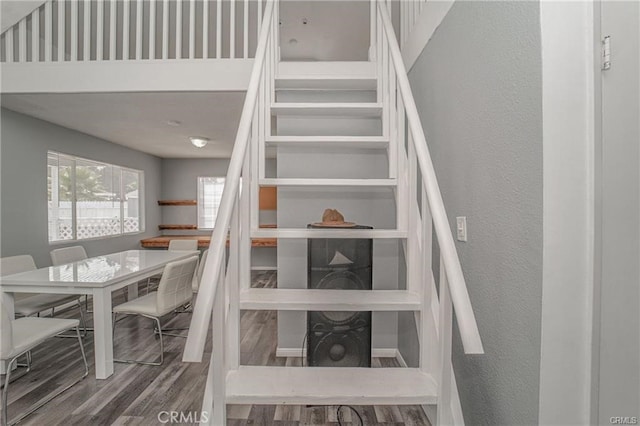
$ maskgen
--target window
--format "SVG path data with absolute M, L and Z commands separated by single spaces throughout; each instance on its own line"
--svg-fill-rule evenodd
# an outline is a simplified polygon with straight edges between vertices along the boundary
M 79 240 L 142 232 L 144 228 L 142 209 L 143 204 L 142 195 L 144 177 L 141 171 L 48 151 L 47 181 L 48 191 L 48 232 L 49 242 Z
M 225 177 L 198 177 L 198 198 L 197 202 L 198 208 L 198 229 L 213 229 L 221 200 L 225 182 Z

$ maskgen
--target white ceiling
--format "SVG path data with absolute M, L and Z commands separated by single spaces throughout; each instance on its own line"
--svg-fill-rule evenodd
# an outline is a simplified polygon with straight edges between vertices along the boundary
M 3 107 L 141 151 L 165 158 L 188 158 L 195 157 L 222 158 L 230 156 L 237 129 L 244 100 L 245 92 L 165 92 L 161 93 L 110 93 L 2 95 L 1 103 Z M 213 140 L 206 147 L 199 149 L 191 146 L 188 136 L 204 136 Z M 180 121 L 180 126 L 170 126 L 167 121 Z

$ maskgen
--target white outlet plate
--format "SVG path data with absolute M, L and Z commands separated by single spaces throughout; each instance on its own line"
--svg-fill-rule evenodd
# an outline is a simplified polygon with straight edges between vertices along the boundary
M 456 220 L 457 240 L 459 241 L 466 242 L 467 240 L 467 228 L 466 217 L 462 216 L 463 217 L 457 217 Z

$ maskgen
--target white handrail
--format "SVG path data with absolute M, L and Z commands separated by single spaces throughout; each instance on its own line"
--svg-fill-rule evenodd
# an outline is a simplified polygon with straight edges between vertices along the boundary
M 257 102 L 259 88 L 265 62 L 266 51 L 272 25 L 267 25 L 273 18 L 274 4 L 275 0 L 268 0 L 265 12 L 257 49 L 255 61 L 251 76 L 228 170 L 223 193 L 210 243 L 210 250 L 203 270 L 202 283 L 198 294 L 184 351 L 183 362 L 200 362 L 203 354 L 209 323 L 211 319 L 221 262 L 223 261 L 227 234 L 236 198 L 238 194 L 241 173 L 251 130 L 255 106 Z
M 383 2 L 378 1 L 378 8 L 392 61 L 396 73 L 397 83 L 404 103 L 407 119 L 417 158 L 422 174 L 422 180 L 425 188 L 446 274 L 449 281 L 449 286 L 464 349 L 466 354 L 480 354 L 484 352 L 480 336 L 468 293 L 458 255 L 450 228 L 435 172 L 418 112 L 415 104 L 404 64 L 393 27 L 386 6 Z

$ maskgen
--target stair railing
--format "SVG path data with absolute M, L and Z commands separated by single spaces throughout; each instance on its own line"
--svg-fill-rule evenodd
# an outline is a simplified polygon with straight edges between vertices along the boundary
M 115 60 L 192 59 L 252 58 L 258 30 L 254 32 L 249 23 L 261 26 L 264 0 L 49 0 L 0 35 L 0 61 L 5 62 L 63 62 Z
M 408 209 L 399 209 L 398 224 L 409 232 L 405 247 L 407 266 L 407 288 L 422 295 L 424 303 L 423 317 L 417 317 L 421 350 L 420 367 L 435 377 L 438 383 L 438 424 L 460 423 L 460 419 L 454 420 L 460 413 L 453 409 L 452 389 L 455 385 L 451 361 L 452 335 L 452 316 L 454 309 L 465 354 L 484 354 L 483 347 L 437 179 L 396 36 L 390 17 L 391 3 L 385 0 L 375 0 L 377 4 L 376 35 L 375 45 L 378 68 L 380 97 L 385 107 L 387 130 L 391 140 L 390 151 L 396 149 L 398 182 L 398 203 L 408 204 Z M 439 281 L 436 289 L 431 263 L 433 246 L 432 228 L 434 229 L 440 253 Z

